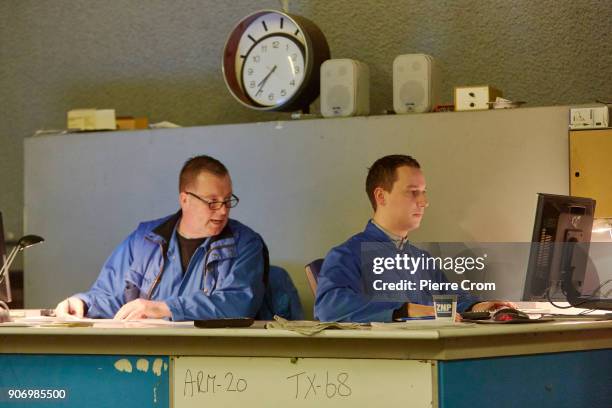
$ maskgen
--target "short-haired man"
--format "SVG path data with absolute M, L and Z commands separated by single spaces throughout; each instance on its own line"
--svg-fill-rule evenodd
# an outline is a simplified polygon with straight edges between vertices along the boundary
M 158 220 L 141 223 L 114 251 L 104 265 L 99 276 L 89 291 L 72 296 L 59 303 L 56 308 L 56 316 L 72 315 L 99 318 L 133 319 L 146 318 L 170 318 L 176 321 L 218 318 L 255 316 L 261 304 L 264 292 L 264 270 L 267 266 L 267 254 L 262 238 L 247 226 L 229 218 L 230 209 L 238 205 L 238 199 L 233 193 L 229 172 L 221 162 L 209 156 L 202 155 L 189 159 L 181 170 L 179 180 L 179 198 L 180 209 L 177 213 Z
M 364 231 L 352 237 L 344 243 L 334 248 L 327 254 L 318 278 L 318 285 L 315 303 L 315 317 L 323 321 L 349 321 L 362 322 L 379 321 L 383 322 L 405 317 L 429 315 L 433 315 L 432 296 L 441 292 L 415 290 L 407 291 L 409 302 L 377 301 L 365 293 L 361 272 L 361 249 L 363 243 L 392 243 L 399 249 L 409 246 L 410 251 L 418 257 L 426 253 L 408 243 L 408 234 L 419 227 L 428 203 L 425 178 L 418 162 L 409 155 L 390 155 L 378 159 L 369 170 L 366 181 L 366 190 L 374 211 L 374 216 L 368 223 Z M 463 311 L 470 309 L 474 311 L 492 310 L 501 306 L 515 306 L 511 303 L 501 301 L 487 302 L 479 302 L 476 298 L 465 293 L 459 293 L 458 310 Z M 420 270 L 416 273 L 428 276 L 420 276 L 439 282 L 445 282 L 447 278 L 439 271 Z

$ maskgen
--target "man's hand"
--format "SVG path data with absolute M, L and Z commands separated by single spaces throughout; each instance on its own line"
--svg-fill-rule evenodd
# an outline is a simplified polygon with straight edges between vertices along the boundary
M 85 303 L 80 299 L 76 297 L 70 297 L 57 304 L 55 311 L 55 316 L 60 318 L 64 318 L 68 316 L 74 316 L 80 318 L 84 317 Z
M 141 299 L 137 299 L 127 303 L 118 311 L 114 317 L 115 320 L 129 320 L 149 318 L 156 318 L 171 317 L 172 315 L 170 310 L 165 302 Z
M 516 309 L 518 306 L 512 302 L 497 300 L 488 301 L 477 303 L 471 307 L 471 311 L 478 312 L 488 311 L 492 311 L 503 308 L 512 308 Z
M 435 315 L 434 306 L 423 305 L 414 303 L 407 303 L 407 313 L 408 317 L 414 317 L 433 316 Z
M 412 317 L 435 316 L 435 311 L 433 306 L 423 305 L 411 303 L 407 303 L 408 317 Z M 459 313 L 456 312 L 455 321 L 459 322 L 463 320 L 462 319 Z

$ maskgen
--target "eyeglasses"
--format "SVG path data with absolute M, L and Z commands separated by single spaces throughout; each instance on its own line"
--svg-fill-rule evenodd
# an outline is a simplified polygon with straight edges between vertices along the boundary
M 199 196 L 194 193 L 186 191 L 185 193 L 189 195 L 194 197 L 204 203 L 208 205 L 211 210 L 219 210 L 224 206 L 227 208 L 232 208 L 237 206 L 239 202 L 239 198 L 232 193 L 232 197 L 223 201 L 219 201 L 209 200 Z

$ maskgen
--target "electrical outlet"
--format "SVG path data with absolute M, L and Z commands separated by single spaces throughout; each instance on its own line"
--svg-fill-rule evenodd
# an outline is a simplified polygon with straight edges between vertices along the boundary
M 592 110 L 589 108 L 582 109 L 571 109 L 572 114 L 571 117 L 571 123 L 574 128 L 592 126 L 593 124 Z

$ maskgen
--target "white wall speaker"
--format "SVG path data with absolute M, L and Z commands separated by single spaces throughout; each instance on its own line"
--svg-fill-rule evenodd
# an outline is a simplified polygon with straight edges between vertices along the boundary
M 367 65 L 359 61 L 350 59 L 332 59 L 324 62 L 321 66 L 320 87 L 321 85 L 321 114 L 325 117 L 342 117 L 369 114 L 369 69 Z
M 425 54 L 404 54 L 396 57 L 393 63 L 393 105 L 396 113 L 409 113 L 430 112 L 438 103 L 438 91 L 439 81 L 437 71 L 433 57 Z

